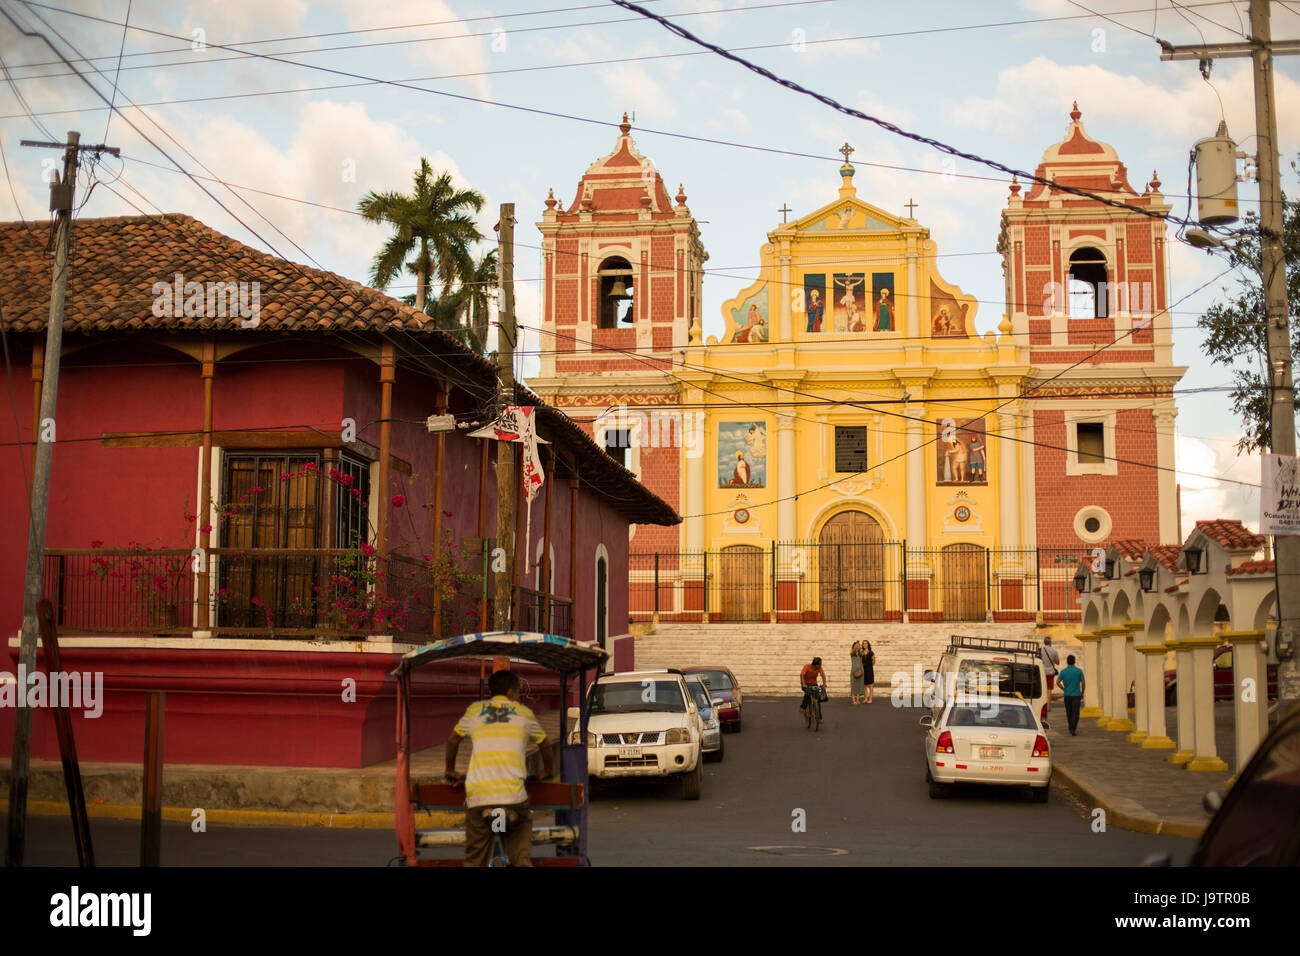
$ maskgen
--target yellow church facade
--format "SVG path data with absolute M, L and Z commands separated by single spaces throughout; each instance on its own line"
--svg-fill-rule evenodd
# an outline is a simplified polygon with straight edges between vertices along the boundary
M 704 338 L 696 308 L 706 257 L 680 187 L 674 207 L 660 178 L 624 130 L 615 151 L 591 165 L 567 211 L 551 199 L 541 228 L 547 277 L 542 330 L 555 333 L 556 348 L 531 386 L 576 419 L 683 517 L 680 528 L 636 528 L 628 571 L 632 616 L 672 620 L 1048 620 L 1069 618 L 1076 604 L 1069 583 L 1080 557 L 1116 538 L 1156 535 L 1142 523 L 1154 512 L 1164 533 L 1166 482 L 1151 477 L 1165 459 L 1172 473 L 1172 441 L 1156 440 L 1155 411 L 1172 423 L 1172 388 L 1182 372 L 1170 364 L 1166 315 L 1093 314 L 1060 323 L 1060 289 L 1084 293 L 1088 276 L 1119 274 L 1143 252 L 1123 236 L 1133 212 L 1098 213 L 1098 203 L 1011 189 L 999 242 L 1008 297 L 994 332 L 976 333 L 980 303 L 943 277 L 940 247 L 917 219 L 893 214 L 857 196 L 850 148 L 822 207 L 774 227 L 761 249 L 759 277 L 722 304 L 725 334 Z M 1099 163 L 1118 170 L 1115 194 L 1133 193 L 1112 150 L 1088 138 L 1074 113 L 1057 173 L 1094 176 Z M 1039 227 L 1044 229 L 1048 282 L 1042 295 L 1025 291 L 1025 276 L 1037 281 Z M 1144 221 L 1147 251 L 1164 234 Z M 1136 328 L 1151 344 L 1134 345 L 1128 328 Z M 1148 188 L 1140 201 L 1158 205 L 1161 199 Z

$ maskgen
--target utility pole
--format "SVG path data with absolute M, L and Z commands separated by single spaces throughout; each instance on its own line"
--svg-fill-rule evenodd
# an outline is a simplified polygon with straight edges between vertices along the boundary
M 1274 56 L 1300 54 L 1300 40 L 1272 42 L 1270 10 L 1268 0 L 1250 0 L 1250 39 L 1246 42 L 1177 47 L 1162 42 L 1162 60 L 1252 57 L 1257 130 L 1257 177 L 1260 194 L 1261 279 L 1264 293 L 1270 387 L 1271 452 L 1292 457 L 1296 454 L 1296 429 L 1284 249 L 1284 211 L 1279 173 L 1279 155 L 1273 63 Z M 1276 576 L 1278 676 L 1279 702 L 1281 711 L 1300 700 L 1300 661 L 1295 654 L 1295 640 L 1300 631 L 1300 535 L 1276 535 L 1274 544 Z
M 505 557 L 505 570 L 494 577 L 494 625 L 497 630 L 508 630 L 513 628 L 511 611 L 517 565 L 514 540 L 515 526 L 515 443 L 497 441 L 497 546 L 503 549 Z M 514 348 L 517 334 L 513 282 L 513 232 L 515 221 L 513 203 L 501 203 L 498 227 L 500 271 L 502 298 L 498 316 L 497 364 L 500 385 L 499 404 L 503 408 L 514 404 Z
M 69 131 L 66 143 L 22 141 L 21 146 L 64 149 L 62 179 L 56 173 L 50 184 L 50 211 L 55 214 L 56 240 L 38 427 L 33 439 L 36 447 L 30 508 L 16 710 L 10 774 L 6 866 L 23 865 L 32 726 L 32 710 L 27 705 L 27 682 L 36 672 L 36 653 L 39 631 L 38 604 L 42 596 L 44 556 L 58 382 L 67 275 L 70 252 L 73 201 L 79 154 L 82 150 L 117 155 L 119 151 L 102 146 L 79 146 L 79 132 Z

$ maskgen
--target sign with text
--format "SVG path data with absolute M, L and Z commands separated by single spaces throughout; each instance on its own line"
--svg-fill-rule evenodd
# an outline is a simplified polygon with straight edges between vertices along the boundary
M 1262 457 L 1260 534 L 1269 535 L 1291 535 L 1300 534 L 1300 477 L 1298 473 L 1299 457 L 1264 453 Z

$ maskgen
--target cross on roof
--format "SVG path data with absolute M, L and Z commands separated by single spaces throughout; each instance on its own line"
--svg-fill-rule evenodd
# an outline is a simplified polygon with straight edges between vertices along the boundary
M 783 204 L 784 206 L 777 211 L 783 213 L 783 223 L 788 222 L 788 214 L 791 210 L 787 205 Z
M 913 219 L 915 218 L 913 214 L 914 209 L 917 205 L 909 196 L 909 202 L 904 206 L 909 209 L 909 218 Z
M 844 155 L 846 164 L 849 163 L 849 157 L 855 150 L 846 142 L 838 151 Z

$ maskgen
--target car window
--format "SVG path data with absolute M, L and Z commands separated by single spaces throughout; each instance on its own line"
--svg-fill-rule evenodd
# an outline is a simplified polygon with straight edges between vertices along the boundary
M 1203 866 L 1287 866 L 1297 864 L 1298 829 L 1297 808 L 1300 804 L 1300 721 L 1292 723 L 1290 730 L 1276 738 L 1249 775 L 1238 780 L 1232 789 L 1229 801 L 1207 834 L 1206 842 L 1198 853 Z
M 986 729 L 1004 728 L 1009 729 L 1036 729 L 1032 713 L 1029 708 L 1019 704 L 1007 704 L 1000 701 L 994 707 L 994 702 L 990 701 L 982 705 L 954 705 L 947 720 L 947 727 L 978 727 Z
M 704 684 L 698 680 L 687 679 L 687 685 L 696 703 L 697 707 L 704 709 L 711 708 L 712 703 Z
M 705 684 L 708 689 L 724 691 L 734 689 L 734 684 L 725 672 L 719 671 L 701 671 L 699 672 L 694 672 L 694 676 L 700 678 Z
M 610 683 L 598 683 L 593 686 L 590 707 L 590 714 L 657 712 L 681 713 L 687 710 L 680 683 L 676 680 L 660 679 L 647 679 L 643 681 L 622 681 Z

